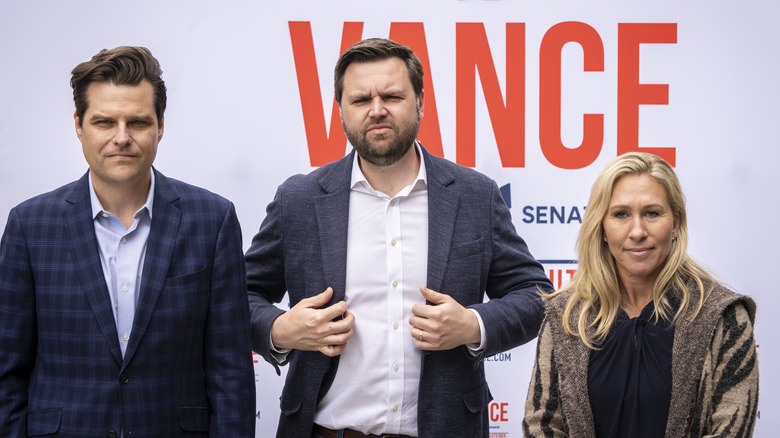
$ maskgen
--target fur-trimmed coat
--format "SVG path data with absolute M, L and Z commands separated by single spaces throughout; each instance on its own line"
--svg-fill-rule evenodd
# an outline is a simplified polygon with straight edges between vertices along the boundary
M 756 305 L 751 298 L 737 294 L 718 284 L 706 301 L 699 315 L 692 321 L 687 313 L 675 326 L 672 360 L 672 392 L 665 437 L 697 437 L 712 436 L 751 437 L 755 423 L 758 399 L 758 366 L 753 331 Z M 588 367 L 590 351 L 579 338 L 565 333 L 562 323 L 562 314 L 571 292 L 558 295 L 546 302 L 546 316 L 539 333 L 535 365 L 526 403 L 523 430 L 526 437 L 595 437 L 594 423 L 588 392 Z M 577 324 L 577 311 L 572 313 L 573 327 Z

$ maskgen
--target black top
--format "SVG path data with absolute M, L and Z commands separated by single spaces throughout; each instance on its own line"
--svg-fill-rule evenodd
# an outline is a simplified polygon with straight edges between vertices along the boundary
M 652 315 L 654 307 L 652 300 L 636 318 L 630 318 L 623 310 L 600 349 L 591 351 L 588 372 L 588 387 L 597 438 L 627 437 L 640 438 L 664 437 L 671 395 L 673 330 L 666 321 L 660 318 L 656 324 Z

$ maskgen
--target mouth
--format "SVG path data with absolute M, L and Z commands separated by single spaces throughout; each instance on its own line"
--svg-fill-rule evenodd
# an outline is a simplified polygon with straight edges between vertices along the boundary
M 649 253 L 654 249 L 652 248 L 627 248 L 626 250 L 629 254 L 640 257 Z
M 366 132 L 367 134 L 382 135 L 386 134 L 392 131 L 392 127 L 390 125 L 384 124 L 377 124 L 379 125 L 374 125 L 368 128 Z
M 135 155 L 127 154 L 114 154 L 106 156 L 109 161 L 110 160 L 122 162 L 123 161 L 129 161 L 133 160 L 137 158 Z

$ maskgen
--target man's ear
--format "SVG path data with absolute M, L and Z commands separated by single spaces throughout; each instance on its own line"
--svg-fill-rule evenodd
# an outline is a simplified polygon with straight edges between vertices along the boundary
M 160 118 L 158 125 L 158 131 L 157 135 L 158 137 L 157 141 L 159 142 L 162 139 L 164 130 L 164 116 Z
M 417 103 L 420 120 L 421 119 L 423 118 L 424 110 L 424 90 L 422 90 L 420 94 L 417 98 Z
M 82 140 L 82 130 L 80 118 L 78 116 L 77 112 L 74 112 L 73 116 L 74 118 L 76 134 L 80 141 Z

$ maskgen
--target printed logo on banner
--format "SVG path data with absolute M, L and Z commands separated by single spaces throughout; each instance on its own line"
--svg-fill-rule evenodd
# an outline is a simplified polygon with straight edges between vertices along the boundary
M 260 356 L 256 353 L 252 351 L 252 358 L 254 366 L 255 372 L 255 383 L 257 384 L 259 381 L 259 374 L 257 370 L 257 365 L 259 364 L 259 360 Z
M 522 211 L 524 223 L 547 224 L 568 224 L 574 222 L 581 224 L 586 206 L 524 206 Z M 576 271 L 578 261 L 565 259 L 538 260 L 544 267 L 556 289 L 558 289 L 570 280 Z M 511 209 L 511 184 L 508 183 L 500 187 L 500 193 L 507 206 Z M 485 361 L 511 361 L 511 353 L 505 358 L 498 355 L 485 359 Z
M 608 56 L 617 61 L 616 154 L 640 150 L 658 155 L 674 166 L 676 159 L 676 147 L 642 147 L 639 140 L 640 108 L 649 105 L 669 105 L 669 84 L 640 83 L 640 47 L 649 44 L 677 44 L 677 23 L 618 23 L 617 52 L 608 51 L 598 30 L 587 23 L 569 21 L 555 24 L 544 32 L 539 47 L 528 47 L 525 23 L 505 23 L 505 71 L 500 74 L 491 52 L 491 44 L 485 24 L 478 22 L 456 22 L 454 39 L 456 80 L 453 88 L 445 90 L 456 97 L 456 152 L 455 163 L 475 168 L 477 143 L 477 79 L 481 86 L 502 166 L 506 168 L 526 168 L 525 132 L 527 99 L 525 89 L 531 85 L 539 89 L 539 148 L 548 162 L 561 169 L 580 169 L 590 166 L 600 154 L 605 143 L 606 113 L 582 114 L 582 138 L 580 144 L 564 144 L 561 135 L 564 90 L 562 77 L 566 67 L 561 59 L 564 47 L 571 43 L 581 46 L 585 72 L 604 72 Z M 311 21 L 288 21 L 289 29 L 311 166 L 321 166 L 344 156 L 347 140 L 341 127 L 338 104 L 322 100 Z M 418 137 L 433 155 L 443 156 L 442 138 L 426 33 L 423 22 L 391 22 L 388 37 L 411 48 L 418 56 L 426 73 L 423 77 L 426 101 L 424 118 L 421 122 Z M 341 52 L 363 38 L 363 21 L 343 22 L 341 41 Z M 539 55 L 539 84 L 526 84 L 526 61 L 534 51 Z M 331 109 L 330 125 L 326 123 L 325 110 Z M 499 76 L 504 76 L 506 82 L 502 90 Z
M 256 387 L 260 387 L 257 385 L 260 379 L 259 378 L 258 368 L 260 356 L 256 353 L 253 350 L 252 354 L 252 358 L 254 369 L 255 381 Z M 255 417 L 256 421 L 260 421 L 261 419 L 261 410 L 257 409 L 259 410 L 256 410 Z
M 521 208 L 521 219 L 523 223 L 530 224 L 581 224 L 586 207 L 585 206 L 547 205 L 539 205 L 535 206 L 527 205 Z M 500 187 L 500 193 L 505 203 L 510 209 L 512 208 L 511 193 L 511 182 Z
M 527 205 L 521 209 L 522 214 L 521 219 L 523 223 L 530 224 L 581 224 L 584 216 L 586 206 L 546 205 L 539 205 L 535 206 Z
M 500 353 L 490 356 L 486 357 L 484 360 L 486 362 L 511 362 L 512 359 L 511 352 L 502 352 L 504 353 Z
M 491 402 L 489 405 L 489 417 L 490 423 L 489 430 L 490 428 L 489 437 L 492 438 L 507 438 L 510 436 L 509 432 L 502 430 L 502 427 L 507 426 L 510 420 L 510 404 L 506 402 Z
M 543 266 L 553 284 L 556 289 L 560 289 L 564 285 L 572 279 L 577 269 L 577 260 L 557 259 L 549 259 L 547 260 L 538 260 Z

